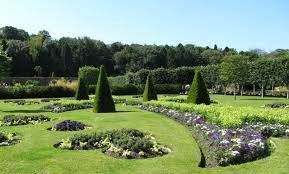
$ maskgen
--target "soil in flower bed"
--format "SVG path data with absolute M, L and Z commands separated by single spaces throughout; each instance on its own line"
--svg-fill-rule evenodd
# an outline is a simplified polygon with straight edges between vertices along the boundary
M 46 122 L 52 120 L 48 117 L 43 115 L 5 115 L 2 121 L 0 121 L 0 126 L 14 126 L 19 125 L 36 124 L 40 124 L 44 122 Z
M 15 133 L 13 133 L 5 134 L 0 132 L 0 146 L 7 146 L 15 144 L 19 142 L 19 139 Z
M 77 121 L 76 121 L 67 120 L 63 121 L 59 123 L 58 123 L 52 127 L 50 128 L 48 128 L 48 130 L 63 131 L 75 131 L 84 130 L 86 126 L 85 124 Z
M 149 158 L 163 155 L 167 154 L 172 151 L 167 147 L 163 145 L 158 144 L 153 136 L 135 129 L 120 129 L 118 130 L 114 130 L 97 133 L 92 134 L 88 134 L 76 135 L 66 140 L 62 140 L 62 141 L 54 145 L 54 147 L 63 149 L 74 150 L 92 150 L 99 149 L 107 155 L 117 158 L 132 159 Z

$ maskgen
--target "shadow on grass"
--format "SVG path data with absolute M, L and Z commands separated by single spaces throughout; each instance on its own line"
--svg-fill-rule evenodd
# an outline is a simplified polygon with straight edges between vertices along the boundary
M 242 100 L 282 100 L 280 99 L 275 99 L 271 98 L 273 99 L 269 98 L 262 98 L 264 99 L 260 98 L 257 98 L 253 99 L 239 99 Z
M 2 111 L 4 110 L 1 111 L 0 109 L 1 112 L 8 113 L 36 113 L 45 112 L 49 112 L 51 111 L 41 110 L 8 110 Z
M 136 111 L 131 111 L 127 110 L 129 111 L 116 111 L 116 113 L 121 112 L 121 113 L 124 112 L 138 112 Z

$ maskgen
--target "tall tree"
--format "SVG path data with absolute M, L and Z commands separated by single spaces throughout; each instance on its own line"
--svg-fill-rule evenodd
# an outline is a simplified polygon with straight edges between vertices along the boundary
M 247 57 L 244 57 L 240 55 L 229 55 L 224 57 L 223 61 L 220 65 L 220 77 L 223 81 L 234 85 L 234 98 L 236 101 L 236 89 L 238 85 L 241 85 L 241 96 L 242 94 L 243 86 L 246 83 L 248 75 L 248 64 Z

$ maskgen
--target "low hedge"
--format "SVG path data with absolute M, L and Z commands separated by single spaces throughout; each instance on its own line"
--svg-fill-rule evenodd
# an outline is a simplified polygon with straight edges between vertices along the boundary
M 111 86 L 112 94 L 113 95 L 142 95 L 144 90 L 144 85 L 136 85 L 130 84 L 127 84 L 123 85 Z M 157 94 L 179 94 L 182 90 L 182 85 L 176 84 L 155 84 L 155 88 L 157 92 Z M 95 85 L 90 85 L 89 88 L 89 94 L 94 94 L 95 92 Z
M 4 88 L 0 88 L 0 99 L 12 99 L 31 98 L 48 98 L 67 97 L 73 97 L 75 93 L 76 92 L 72 89 L 64 87 L 58 86 L 35 86 L 33 87 L 23 87 L 19 88 L 13 87 Z

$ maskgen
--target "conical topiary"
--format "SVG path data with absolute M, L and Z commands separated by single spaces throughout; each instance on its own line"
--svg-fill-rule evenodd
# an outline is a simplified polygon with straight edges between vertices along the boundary
M 83 77 L 79 75 L 78 82 L 78 87 L 76 91 L 76 95 L 75 96 L 76 100 L 88 100 L 89 98 L 88 90 L 87 85 L 85 82 Z
M 100 69 L 99 75 L 96 87 L 94 104 L 93 111 L 94 112 L 98 113 L 111 112 L 115 112 L 115 105 L 112 97 L 111 92 L 108 81 L 105 71 L 104 66 L 101 66 Z
M 154 87 L 153 81 L 150 74 L 147 77 L 146 83 L 143 95 L 143 101 L 157 100 L 157 94 Z
M 203 103 L 208 105 L 209 103 L 210 105 L 210 99 L 209 94 L 206 87 L 205 83 L 200 72 L 196 70 L 192 84 L 190 88 L 189 94 L 187 100 L 188 103 L 200 104 Z

